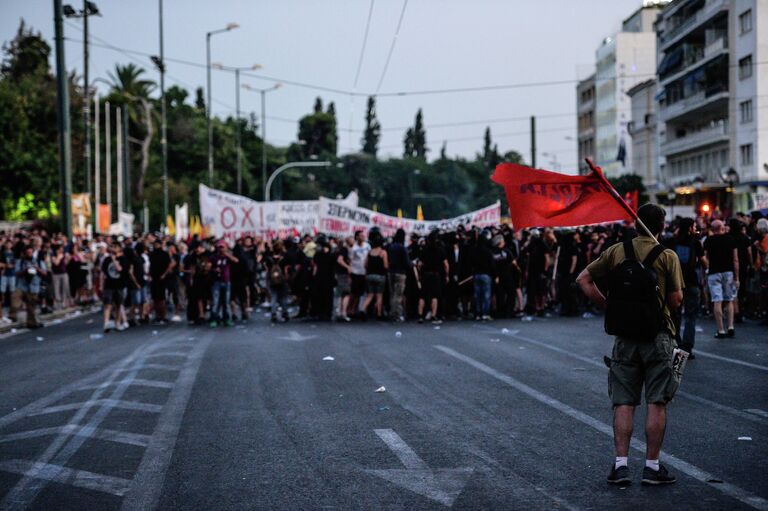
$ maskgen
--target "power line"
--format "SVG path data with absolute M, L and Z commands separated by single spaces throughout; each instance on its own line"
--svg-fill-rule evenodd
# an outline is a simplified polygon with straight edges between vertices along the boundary
M 397 41 L 404 16 L 407 6 L 409 0 L 404 0 L 402 8 L 398 22 L 388 53 L 383 70 L 376 88 L 376 92 L 372 95 L 377 95 L 381 87 L 388 69 L 389 64 Z
M 368 15 L 365 27 L 363 41 L 358 61 L 357 68 L 353 84 L 353 91 L 356 90 L 358 81 L 362 66 L 371 22 L 372 16 L 375 0 L 370 0 Z

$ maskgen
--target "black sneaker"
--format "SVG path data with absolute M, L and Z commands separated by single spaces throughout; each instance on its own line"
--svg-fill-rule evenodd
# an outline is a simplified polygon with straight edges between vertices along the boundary
M 727 331 L 726 335 L 728 338 L 732 338 L 735 337 L 735 329 L 731 328 L 730 327 Z
M 667 471 L 666 467 L 660 464 L 658 472 L 646 466 L 643 471 L 642 484 L 647 485 L 653 485 L 672 484 L 676 482 L 676 477 L 672 475 Z
M 727 333 L 723 332 L 716 332 L 714 337 L 718 339 L 722 339 L 727 337 Z
M 630 475 L 629 474 L 629 470 L 627 466 L 622 466 L 617 469 L 615 468 L 615 464 L 611 465 L 611 470 L 607 478 L 608 484 L 621 485 L 626 485 L 631 483 Z

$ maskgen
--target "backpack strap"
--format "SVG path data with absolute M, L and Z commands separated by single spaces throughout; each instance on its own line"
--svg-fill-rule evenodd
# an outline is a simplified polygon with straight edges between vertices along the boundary
M 636 260 L 636 256 L 631 238 L 623 242 L 623 244 L 625 255 L 625 260 L 633 261 Z
M 647 267 L 651 267 L 655 261 L 666 249 L 663 245 L 657 244 L 650 252 L 646 257 L 643 262 L 643 266 Z

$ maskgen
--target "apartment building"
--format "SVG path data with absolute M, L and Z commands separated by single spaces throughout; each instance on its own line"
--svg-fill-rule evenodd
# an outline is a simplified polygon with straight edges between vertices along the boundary
M 768 37 L 768 0 L 674 0 L 662 10 L 656 22 L 658 74 L 658 114 L 661 155 L 665 161 L 664 176 L 667 185 L 677 187 L 677 192 L 683 203 L 706 202 L 725 211 L 751 209 L 751 194 L 768 190 Z
M 660 191 L 663 187 L 659 178 L 661 163 L 659 159 L 659 133 L 657 127 L 655 108 L 656 79 L 649 79 L 638 84 L 627 91 L 631 104 L 631 119 L 627 131 L 631 138 L 631 168 L 634 173 L 641 176 L 646 187 L 651 191 Z
M 585 158 L 595 159 L 595 76 L 593 73 L 591 76 L 579 82 L 577 86 L 577 114 L 578 118 L 577 129 L 578 158 L 579 174 L 584 175 L 589 173 L 589 169 L 585 162 Z
M 621 31 L 610 37 L 605 38 L 596 52 L 595 91 L 595 158 L 598 165 L 602 167 L 608 176 L 616 176 L 635 172 L 632 168 L 632 151 L 628 129 L 628 125 L 631 120 L 631 103 L 626 92 L 637 84 L 654 76 L 656 68 L 656 36 L 653 31 L 655 19 L 665 2 L 645 1 L 642 6 L 623 22 Z

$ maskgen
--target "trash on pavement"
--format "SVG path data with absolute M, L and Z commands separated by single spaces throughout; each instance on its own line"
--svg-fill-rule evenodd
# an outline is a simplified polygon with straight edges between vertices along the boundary
M 103 334 L 97 333 L 93 333 L 88 337 L 92 340 L 97 340 L 103 338 Z
M 434 330 L 440 330 L 441 328 L 440 326 L 436 326 L 435 325 Z
M 153 330 L 152 333 L 152 335 L 158 335 L 158 331 L 157 330 Z
M 400 331 L 396 331 L 395 336 L 398 338 L 402 337 L 402 332 Z
M 507 328 L 502 328 L 502 332 L 503 334 L 507 334 L 509 333 L 509 329 Z
M 526 322 L 531 322 L 534 320 L 533 316 L 528 315 L 530 316 L 525 316 L 521 318 L 521 321 Z
M 497 343 L 495 342 L 500 342 L 500 339 L 496 338 L 491 338 L 490 341 L 491 342 Z
M 719 479 L 710 479 L 706 482 L 711 483 L 723 483 L 723 481 Z
M 705 330 L 701 327 L 697 326 L 695 328 L 695 332 L 699 333 L 703 333 L 704 331 Z
M 334 357 L 330 356 L 327 356 L 322 359 L 324 361 L 333 361 L 335 360 Z
M 742 441 L 752 441 L 752 437 L 748 436 L 741 436 L 737 438 L 739 439 L 737 440 Z
M 17 331 L 17 329 L 15 328 L 11 328 L 10 332 L 12 333 L 16 333 Z
M 582 316 L 583 319 L 589 319 L 594 318 L 594 314 L 591 314 L 593 313 L 586 311 L 588 312 L 584 312 Z
M 383 406 L 378 408 L 378 411 L 389 411 L 390 409 L 390 407 L 388 406 Z
M 382 386 L 375 390 L 376 393 L 382 393 L 386 392 L 386 388 L 383 386 Z
M 44 337 L 38 336 L 36 338 L 37 341 L 43 341 L 44 339 Z

